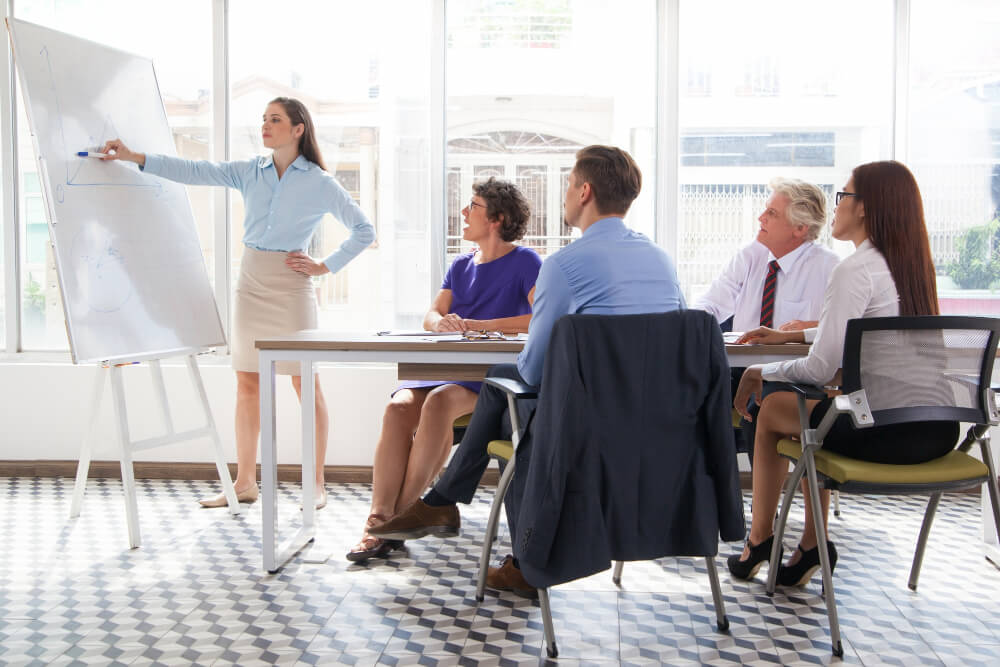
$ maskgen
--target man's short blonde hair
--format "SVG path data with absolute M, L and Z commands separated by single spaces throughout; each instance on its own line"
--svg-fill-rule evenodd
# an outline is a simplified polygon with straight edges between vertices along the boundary
M 796 179 L 780 178 L 774 178 L 769 185 L 774 193 L 786 196 L 789 201 L 786 210 L 786 216 L 791 224 L 805 226 L 807 230 L 807 240 L 812 241 L 816 240 L 826 222 L 826 194 L 816 185 Z

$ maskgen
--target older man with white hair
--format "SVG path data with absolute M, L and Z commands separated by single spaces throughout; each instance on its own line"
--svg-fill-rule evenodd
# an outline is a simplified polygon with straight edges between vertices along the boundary
M 830 274 L 839 260 L 833 252 L 815 242 L 826 222 L 826 196 L 818 186 L 796 179 L 777 178 L 769 184 L 772 192 L 759 219 L 760 226 L 756 239 L 732 258 L 704 296 L 693 307 L 712 313 L 721 324 L 732 316 L 732 331 L 747 331 L 762 325 L 787 330 L 808 328 L 816 325 L 822 306 L 824 293 Z M 744 369 L 734 367 L 732 375 L 734 393 Z M 744 434 L 752 461 L 752 428 L 746 428 Z
M 741 249 L 694 307 L 708 311 L 721 323 L 733 316 L 733 331 L 745 331 L 762 326 L 787 329 L 800 329 L 815 325 L 818 319 L 828 278 L 839 259 L 832 251 L 815 243 L 826 220 L 826 198 L 820 187 L 796 179 L 774 179 L 770 185 L 772 193 L 767 202 L 765 211 L 759 217 L 760 227 L 755 241 Z

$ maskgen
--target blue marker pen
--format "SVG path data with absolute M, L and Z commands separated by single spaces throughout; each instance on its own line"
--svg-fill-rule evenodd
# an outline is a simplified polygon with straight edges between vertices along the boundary
M 96 152 L 92 151 L 81 151 L 77 152 L 77 156 L 84 157 L 101 158 L 108 157 L 107 153 Z

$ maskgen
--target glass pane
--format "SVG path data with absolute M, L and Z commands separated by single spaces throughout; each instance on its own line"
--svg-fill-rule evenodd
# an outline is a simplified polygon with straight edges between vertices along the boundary
M 957 0 L 946 5 L 926 0 L 916 0 L 912 6 L 909 136 L 909 160 L 922 192 L 933 258 L 937 269 L 939 300 L 942 314 L 1000 315 L 1000 178 L 1000 43 L 996 37 L 1000 28 L 1000 4 L 987 0 Z
M 155 4 L 128 0 L 17 0 L 15 12 L 19 18 L 147 57 L 152 58 L 178 155 L 189 158 L 208 158 L 211 117 L 211 4 L 200 0 L 178 0 L 168 3 Z M 22 340 L 24 349 L 68 349 L 61 301 L 56 273 L 45 222 L 34 155 L 23 105 L 18 101 L 18 150 L 21 188 L 20 231 L 24 250 L 21 269 L 22 295 Z M 188 188 L 210 281 L 214 274 L 214 227 L 206 188 Z M 142 145 L 130 147 L 142 151 Z
M 681 2 L 680 61 L 680 197 L 678 225 L 678 269 L 689 303 L 701 296 L 727 262 L 739 249 L 754 240 L 769 191 L 767 185 L 775 176 L 798 178 L 817 184 L 830 196 L 841 187 L 856 164 L 889 157 L 892 144 L 892 1 L 844 0 L 832 12 L 830 4 L 775 0 L 762 12 L 757 4 L 731 0 Z M 845 34 L 852 44 L 865 44 L 864 48 L 845 48 Z M 847 244 L 834 243 L 835 251 L 848 253 Z M 828 228 L 820 240 L 830 244 Z
M 628 225 L 653 237 L 655 101 L 656 3 L 633 0 L 554 0 L 543 2 L 500 0 L 453 2 L 447 4 L 447 164 L 452 186 L 461 194 L 448 200 L 448 220 L 461 219 L 460 209 L 471 195 L 473 182 L 493 176 L 513 181 L 521 188 L 533 207 L 528 236 L 521 242 L 546 255 L 570 242 L 570 231 L 562 222 L 566 176 L 580 147 L 596 143 L 613 144 L 630 151 L 643 172 L 644 190 L 628 213 Z M 448 261 L 472 248 L 461 239 L 461 225 L 448 224 L 446 244 Z
M 4 224 L 0 225 L 0 351 L 5 351 L 6 341 L 6 332 L 7 328 L 6 323 L 6 290 L 5 242 L 6 235 L 5 232 L 6 225 L 4 220 Z M 3 177 L 2 169 L 0 169 L 0 178 Z M 1 139 L 3 134 L 0 134 Z
M 319 326 L 338 330 L 419 327 L 431 296 L 430 235 L 429 109 L 431 1 L 381 0 L 366 3 L 320 0 L 298 0 L 283 2 L 278 13 L 273 2 L 243 0 L 230 4 L 232 107 L 232 158 L 238 161 L 269 153 L 260 142 L 260 119 L 268 101 L 280 95 L 298 98 L 309 108 L 317 128 L 321 152 L 328 168 L 376 226 L 378 241 L 336 274 L 314 279 L 320 306 Z M 328 214 L 311 241 L 309 253 L 320 260 L 335 251 L 348 235 L 344 227 Z M 237 193 L 233 197 L 233 282 L 237 280 L 242 252 L 243 201 Z M 295 49 L 275 49 L 261 44 L 261 34 L 295 34 Z

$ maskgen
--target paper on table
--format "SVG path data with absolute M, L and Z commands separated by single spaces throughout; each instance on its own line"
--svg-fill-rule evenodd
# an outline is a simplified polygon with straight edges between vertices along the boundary
M 384 330 L 376 332 L 378 336 L 416 336 L 425 337 L 448 336 L 453 336 L 457 335 L 461 336 L 461 332 L 435 332 L 420 330 Z
M 723 332 L 723 338 L 725 343 L 734 344 L 737 342 L 740 337 L 744 335 L 744 332 Z

